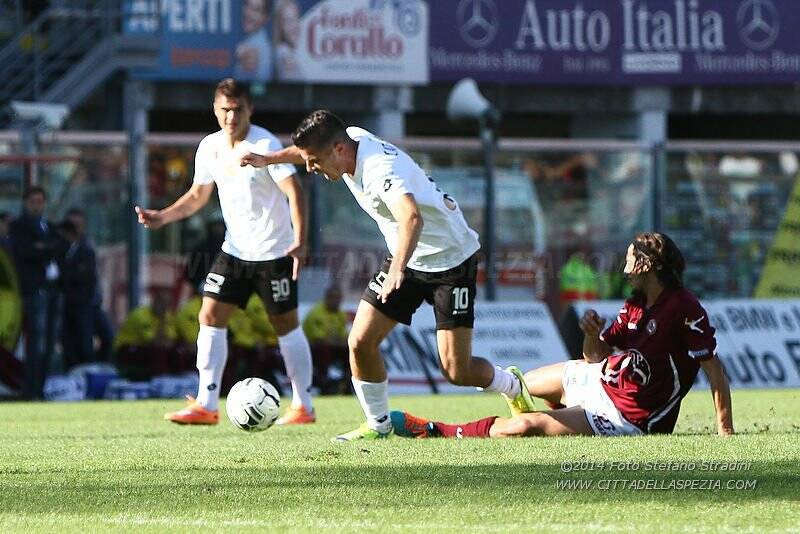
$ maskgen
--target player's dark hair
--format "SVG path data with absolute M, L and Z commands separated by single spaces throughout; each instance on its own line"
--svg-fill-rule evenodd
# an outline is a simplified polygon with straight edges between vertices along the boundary
M 293 144 L 299 148 L 309 148 L 317 150 L 322 150 L 328 148 L 333 142 L 342 140 L 347 138 L 346 128 L 342 120 L 331 111 L 322 109 L 314 111 L 304 118 L 296 129 L 292 136 Z
M 683 288 L 683 275 L 686 265 L 683 255 L 675 243 L 665 234 L 654 232 L 644 232 L 636 235 L 632 242 L 637 263 L 642 262 L 649 264 L 651 271 L 655 273 L 662 285 L 666 288 Z
M 41 194 L 47 200 L 47 195 L 45 189 L 40 186 L 30 186 L 25 189 L 22 196 L 23 200 L 28 200 L 30 196 L 37 194 Z
M 227 78 L 220 81 L 215 88 L 214 96 L 215 100 L 220 95 L 230 98 L 234 98 L 244 100 L 250 105 L 252 102 L 249 86 L 232 78 Z

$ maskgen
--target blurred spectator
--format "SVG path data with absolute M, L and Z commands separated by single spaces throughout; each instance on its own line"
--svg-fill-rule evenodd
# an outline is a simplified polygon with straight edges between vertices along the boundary
M 120 328 L 115 342 L 117 365 L 123 375 L 134 380 L 145 380 L 157 375 L 176 374 L 192 369 L 192 365 L 177 349 L 176 345 L 178 340 L 175 316 L 169 309 L 169 292 L 165 289 L 154 290 L 151 304 L 142 306 L 130 312 Z
M 93 356 L 96 361 L 110 362 L 112 354 L 114 339 L 114 329 L 109 316 L 102 308 L 102 295 L 99 280 L 95 285 L 95 295 L 90 306 L 92 325 L 92 336 L 98 338 L 99 346 Z M 95 260 L 95 274 L 97 270 L 96 254 L 94 254 L 94 247 L 87 235 L 87 217 L 83 210 L 76 208 L 72 208 L 66 212 L 66 220 L 72 222 L 77 232 L 78 240 L 82 242 L 84 247 L 91 247 Z
M 23 195 L 23 208 L 20 216 L 10 224 L 10 236 L 12 252 L 15 260 L 23 303 L 24 328 L 26 344 L 25 357 L 25 375 L 23 395 L 26 399 L 41 399 L 44 381 L 49 369 L 50 359 L 54 349 L 60 315 L 60 294 L 56 285 L 59 275 L 56 259 L 64 254 L 66 247 L 54 228 L 44 217 L 47 195 L 43 188 L 36 186 L 26 189 Z
M 226 227 L 221 217 L 215 215 L 209 221 L 206 226 L 206 235 L 202 242 L 188 253 L 186 267 L 184 273 L 184 277 L 192 286 L 194 291 L 200 291 L 201 286 L 204 282 L 213 262 L 220 250 L 225 238 Z
M 97 259 L 95 251 L 85 235 L 85 216 L 81 210 L 71 208 L 66 218 L 59 226 L 60 235 L 69 243 L 69 247 L 59 263 L 61 274 L 59 283 L 63 296 L 65 308 L 69 312 L 63 316 L 61 334 L 62 352 L 65 369 L 84 363 L 94 362 L 100 359 L 108 361 L 113 341 L 113 332 L 108 318 L 101 308 L 101 297 L 98 281 Z M 99 356 L 94 353 L 94 339 L 95 333 L 99 334 L 101 350 Z
M 271 7 L 269 0 L 243 0 L 242 5 L 242 31 L 245 37 L 236 47 L 235 54 L 234 77 L 246 80 L 269 81 L 272 77 L 272 61 L 271 38 L 268 24 Z
M 584 300 L 596 300 L 598 297 L 598 278 L 597 274 L 591 266 L 587 263 L 585 253 L 576 251 L 562 267 L 559 272 L 560 284 L 560 295 L 562 304 L 566 309 L 572 302 Z
M 323 301 L 316 304 L 309 312 L 303 322 L 303 329 L 311 347 L 314 366 L 314 382 L 322 393 L 344 393 L 349 391 L 349 367 L 347 339 L 347 314 L 340 309 L 342 297 L 341 290 L 337 287 L 331 287 L 326 290 Z M 342 370 L 342 381 L 330 381 L 329 376 L 329 368 L 333 363 Z
M 14 356 L 13 352 L 17 345 L 21 328 L 22 314 L 18 285 L 14 266 L 11 256 L 10 241 L 8 236 L 11 216 L 4 212 L 0 214 L 0 381 L 14 390 L 22 389 L 23 364 Z
M 189 180 L 189 168 L 186 157 L 177 149 L 167 150 L 164 166 L 164 173 L 165 179 L 164 188 L 164 192 L 168 199 L 174 199 L 180 196 L 190 184 L 186 184 Z

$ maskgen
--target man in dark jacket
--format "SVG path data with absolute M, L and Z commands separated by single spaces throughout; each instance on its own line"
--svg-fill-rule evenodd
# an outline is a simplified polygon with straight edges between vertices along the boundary
M 62 271 L 62 289 L 67 309 L 73 304 L 82 311 L 82 318 L 70 317 L 69 321 L 75 321 L 72 331 L 67 328 L 66 317 L 62 338 L 66 366 L 93 361 L 110 361 L 113 350 L 114 330 L 108 315 L 102 308 L 102 296 L 96 252 L 87 235 L 87 221 L 86 214 L 78 208 L 72 208 L 65 214 L 65 222 L 71 225 L 61 225 L 69 232 L 70 226 L 74 227 L 75 232 L 72 237 L 64 236 L 71 245 L 64 257 Z M 94 351 L 94 336 L 100 341 L 98 351 Z M 75 350 L 76 359 L 70 356 L 68 348 Z
M 11 247 L 15 262 L 23 302 L 24 328 L 26 342 L 23 396 L 28 399 L 42 398 L 44 382 L 55 343 L 60 312 L 60 297 L 56 283 L 60 273 L 56 260 L 66 250 L 54 227 L 44 218 L 47 198 L 44 188 L 35 186 L 26 189 L 23 195 L 23 209 L 19 217 L 11 223 L 10 232 Z
M 80 239 L 75 224 L 69 220 L 64 220 L 58 227 L 60 235 L 69 243 L 69 247 L 59 263 L 61 275 L 59 281 L 65 308 L 69 312 L 64 314 L 62 321 L 61 339 L 65 371 L 77 364 L 86 363 L 94 360 L 93 339 L 94 330 L 92 306 L 98 299 L 96 259 L 94 251 L 85 239 Z

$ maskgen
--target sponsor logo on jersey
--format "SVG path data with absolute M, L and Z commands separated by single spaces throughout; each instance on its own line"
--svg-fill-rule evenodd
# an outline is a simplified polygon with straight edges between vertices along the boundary
M 655 320 L 656 319 L 652 319 L 647 323 L 646 330 L 649 335 L 653 335 L 656 332 L 657 328 L 657 324 Z
M 699 322 L 701 322 L 705 317 L 704 315 L 699 318 L 693 321 L 688 318 L 685 319 L 685 325 L 689 327 L 690 330 L 696 331 L 701 334 L 705 332 L 702 329 L 697 326 Z

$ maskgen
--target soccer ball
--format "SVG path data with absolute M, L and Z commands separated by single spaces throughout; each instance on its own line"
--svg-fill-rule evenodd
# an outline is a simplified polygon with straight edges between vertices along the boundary
M 279 394 L 273 385 L 260 378 L 248 378 L 236 383 L 231 389 L 226 399 L 226 412 L 232 424 L 238 428 L 247 431 L 260 431 L 271 427 L 279 417 L 280 402 Z

